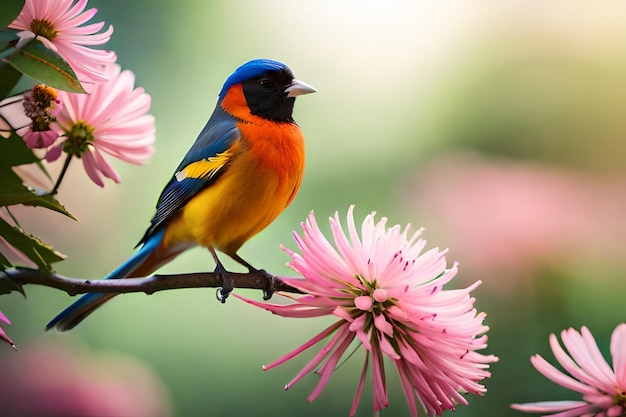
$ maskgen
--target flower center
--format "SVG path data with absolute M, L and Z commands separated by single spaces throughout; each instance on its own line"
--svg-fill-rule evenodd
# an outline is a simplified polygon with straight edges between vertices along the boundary
M 54 103 L 58 103 L 56 90 L 44 84 L 39 84 L 34 86 L 32 90 L 32 96 L 35 101 L 41 109 L 47 109 L 53 105 Z
M 51 41 L 55 39 L 58 34 L 53 25 L 50 21 L 42 19 L 34 19 L 30 25 L 31 30 L 35 35 L 42 36 L 46 38 Z
M 32 119 L 32 131 L 46 131 L 50 130 L 49 127 L 50 121 L 48 117 L 44 116 L 36 116 L 36 117 Z
M 49 123 L 55 120 L 55 116 L 49 111 L 54 105 L 59 103 L 56 90 L 44 84 L 39 84 L 35 86 L 28 92 L 24 94 L 24 99 L 23 103 L 25 115 L 32 119 L 32 131 L 45 131 L 49 130 Z
M 622 391 L 617 394 L 614 399 L 614 404 L 617 406 L 621 406 L 624 412 L 625 411 L 626 413 L 626 391 Z
M 67 138 L 63 145 L 63 150 L 65 153 L 79 157 L 87 150 L 90 143 L 93 143 L 94 139 L 94 132 L 95 128 L 82 120 L 78 120 L 72 127 L 70 131 L 65 134 L 66 138 Z
M 396 300 L 389 298 L 386 290 L 379 288 L 376 280 L 371 281 L 357 274 L 356 278 L 363 284 L 364 290 L 356 287 L 352 290 L 358 300 L 359 298 L 359 305 L 356 306 L 361 310 L 371 310 L 375 313 L 378 314 L 382 313 L 385 309 L 393 305 Z M 370 299 L 370 301 L 365 301 L 366 297 Z

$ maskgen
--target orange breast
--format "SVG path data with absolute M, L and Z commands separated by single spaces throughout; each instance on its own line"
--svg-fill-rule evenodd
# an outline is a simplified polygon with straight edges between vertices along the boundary
M 206 247 L 213 247 L 227 254 L 234 254 L 243 243 L 269 225 L 292 201 L 301 183 L 304 166 L 304 140 L 301 132 L 297 125 L 290 123 L 274 123 L 248 114 L 238 125 L 241 132 L 238 152 L 228 163 L 223 174 L 210 186 L 200 192 L 190 200 L 182 210 L 182 215 L 168 224 L 168 229 L 172 228 L 172 244 L 176 241 L 193 240 Z

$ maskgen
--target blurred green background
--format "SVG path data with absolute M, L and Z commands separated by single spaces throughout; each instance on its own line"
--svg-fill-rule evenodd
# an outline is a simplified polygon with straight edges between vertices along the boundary
M 576 396 L 542 378 L 529 364 L 530 355 L 540 353 L 552 361 L 547 335 L 571 327 L 589 326 L 606 356 L 612 329 L 625 319 L 626 213 L 626 134 L 624 74 L 626 70 L 626 4 L 614 0 L 592 6 L 582 1 L 528 2 L 511 1 L 445 2 L 415 1 L 204 1 L 91 0 L 88 5 L 99 9 L 95 20 L 113 24 L 115 31 L 108 47 L 118 52 L 118 63 L 136 73 L 137 83 L 150 94 L 157 125 L 157 152 L 147 166 L 137 167 L 113 161 L 124 182 L 100 189 L 89 182 L 80 165 L 74 163 L 58 197 L 80 221 L 76 223 L 53 213 L 27 209 L 17 212 L 22 224 L 70 257 L 56 268 L 64 275 L 91 278 L 102 277 L 129 256 L 147 225 L 161 189 L 211 113 L 223 81 L 239 64 L 263 56 L 288 63 L 298 78 L 316 87 L 319 93 L 297 99 L 295 116 L 307 140 L 307 168 L 300 193 L 283 215 L 240 250 L 242 257 L 278 275 L 292 275 L 279 244 L 295 248 L 291 234 L 313 209 L 320 221 L 354 203 L 359 221 L 372 210 L 396 223 L 423 226 L 430 246 L 450 247 L 448 260 L 461 262 L 456 286 L 484 281 L 475 293 L 477 310 L 488 312 L 489 352 L 499 356 L 485 397 L 473 397 L 454 416 L 523 416 L 507 407 L 512 402 L 571 399 Z M 178 290 L 147 296 L 139 294 L 119 296 L 70 334 L 43 334 L 43 325 L 72 299 L 57 290 L 30 287 L 27 302 L 18 295 L 1 297 L 0 308 L 14 323 L 7 330 L 19 347 L 57 344 L 80 346 L 92 355 L 124 355 L 146 365 L 162 382 L 173 416 L 344 416 L 348 413 L 362 364 L 359 353 L 338 370 L 324 393 L 311 405 L 305 399 L 317 381 L 310 375 L 286 393 L 282 389 L 311 355 L 264 373 L 260 366 L 282 356 L 328 325 L 327 320 L 287 320 L 263 313 L 234 299 L 220 306 L 212 290 Z M 212 270 L 214 266 L 208 252 L 195 248 L 162 269 L 166 273 Z M 407 415 L 408 410 L 396 376 L 388 376 L 390 406 L 382 416 Z M 372 397 L 368 384 L 357 416 L 371 416 Z M 0 359 L 8 360 L 20 354 L 0 345 Z M 242 291 L 245 295 L 260 298 L 260 294 Z

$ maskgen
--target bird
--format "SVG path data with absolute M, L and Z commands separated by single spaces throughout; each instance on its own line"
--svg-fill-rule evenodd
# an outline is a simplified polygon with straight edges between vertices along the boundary
M 209 249 L 216 266 L 215 271 L 222 278 L 222 286 L 218 291 L 218 299 L 224 303 L 233 287 L 228 272 L 219 259 L 216 251 L 226 254 L 252 272 L 258 272 L 268 277 L 268 285 L 263 298 L 271 297 L 273 277 L 263 269 L 257 269 L 236 254 L 243 244 L 266 227 L 291 203 L 301 184 L 304 168 L 304 137 L 292 115 L 296 96 L 317 92 L 315 88 L 296 78 L 289 67 L 278 61 L 267 59 L 254 59 L 243 64 L 228 77 L 219 93 L 216 106 L 208 121 L 164 188 L 158 200 L 155 213 L 134 254 L 103 279 L 116 279 L 147 276 L 185 251 L 193 247 L 200 246 Z M 59 331 L 71 330 L 115 294 L 87 293 L 66 308 L 47 324 L 46 331 L 55 328 Z

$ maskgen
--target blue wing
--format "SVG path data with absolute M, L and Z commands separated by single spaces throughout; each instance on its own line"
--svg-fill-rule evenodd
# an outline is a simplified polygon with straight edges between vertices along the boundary
M 231 156 L 229 150 L 235 142 L 239 139 L 240 135 L 236 119 L 224 111 L 218 103 L 214 112 L 194 143 L 185 156 L 161 194 L 157 204 L 157 209 L 150 226 L 138 245 L 146 242 L 153 234 L 197 193 L 205 187 L 213 183 L 223 172 Z

